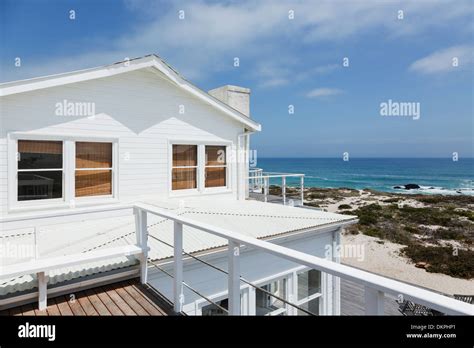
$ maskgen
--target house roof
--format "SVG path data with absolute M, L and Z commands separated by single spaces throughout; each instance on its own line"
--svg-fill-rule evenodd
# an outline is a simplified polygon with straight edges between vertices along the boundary
M 189 82 L 157 55 L 153 54 L 146 56 L 123 61 L 109 65 L 88 69 L 46 76 L 23 80 L 8 82 L 0 84 L 0 96 L 5 96 L 74 83 L 100 78 L 107 77 L 142 69 L 153 68 L 160 72 L 174 84 L 232 118 L 246 126 L 249 130 L 256 131 L 261 131 L 261 125 L 240 112 L 195 86 Z
M 186 200 L 183 208 L 177 201 L 158 201 L 150 200 L 145 202 L 171 211 L 182 216 L 191 218 L 197 221 L 207 223 L 259 239 L 268 239 L 325 228 L 333 228 L 356 221 L 356 217 L 314 210 L 253 201 L 236 201 L 220 200 L 218 205 L 213 199 L 194 198 Z M 100 220 L 88 220 L 80 222 L 43 226 L 38 239 L 40 257 L 53 257 L 67 254 L 84 253 L 100 249 L 123 246 L 136 243 L 134 215 L 117 218 Z M 173 244 L 173 221 L 148 214 L 148 233 L 149 257 L 153 260 L 164 260 L 173 257 L 173 249 L 164 243 Z M 55 284 L 85 276 L 125 267 L 133 264 L 137 261 L 124 257 L 120 257 L 111 260 L 92 263 L 85 265 L 62 268 L 50 272 L 49 284 Z M 183 226 L 183 248 L 187 253 L 213 252 L 227 245 L 227 240 L 187 226 Z M 36 286 L 33 275 L 0 280 L 0 296 L 20 291 L 29 290 Z M 33 243 L 34 237 L 32 231 L 25 229 L 3 235 L 4 242 L 10 245 L 25 245 Z

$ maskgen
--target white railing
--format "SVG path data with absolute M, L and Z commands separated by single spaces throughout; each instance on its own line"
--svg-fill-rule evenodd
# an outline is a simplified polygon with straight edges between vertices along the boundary
M 147 283 L 147 263 L 148 247 L 147 214 L 152 214 L 174 221 L 174 288 L 173 295 L 175 312 L 182 312 L 183 261 L 183 225 L 185 225 L 228 240 L 228 284 L 229 314 L 236 315 L 240 314 L 240 283 L 241 279 L 239 258 L 241 246 L 255 248 L 307 267 L 321 271 L 336 277 L 343 278 L 365 286 L 365 314 L 370 315 L 383 315 L 384 293 L 392 294 L 447 314 L 458 315 L 474 315 L 474 306 L 421 288 L 308 254 L 211 225 L 190 219 L 146 203 L 138 203 L 131 206 L 121 206 L 85 209 L 77 209 L 72 212 L 61 212 L 31 215 L 30 217 L 8 217 L 0 220 L 2 230 L 29 227 L 52 222 L 62 223 L 94 218 L 104 218 L 121 215 L 125 212 L 135 213 L 136 244 L 123 247 L 103 249 L 93 252 L 50 258 L 44 258 L 7 266 L 0 269 L 0 278 L 4 279 L 27 274 L 37 274 L 39 283 L 38 298 L 40 310 L 46 308 L 48 273 L 52 269 L 98 261 L 119 256 L 133 255 L 140 260 L 141 282 Z M 341 226 L 334 223 L 334 228 Z
M 15 215 L 0 219 L 0 228 L 1 232 L 25 228 L 33 228 L 35 257 L 31 260 L 0 267 L 0 279 L 8 279 L 20 276 L 36 274 L 38 283 L 38 310 L 44 310 L 47 306 L 47 298 L 48 272 L 55 269 L 75 266 L 125 256 L 135 256 L 140 262 L 140 274 L 142 284 L 146 283 L 147 275 L 147 257 L 148 253 L 147 238 L 147 228 L 140 225 L 142 221 L 146 224 L 146 216 L 136 217 L 136 244 L 102 249 L 85 253 L 79 253 L 56 257 L 39 258 L 37 253 L 38 247 L 37 232 L 42 226 L 68 222 L 117 217 L 132 213 L 133 206 L 116 205 L 111 207 L 76 209 L 72 212 L 67 210 L 51 213 L 40 213 L 24 215 Z M 136 214 L 145 214 L 140 211 L 135 211 Z
M 286 205 L 287 203 L 287 178 L 291 177 L 300 178 L 300 185 L 299 185 L 301 205 L 304 205 L 304 174 L 294 173 L 285 173 L 269 172 L 265 172 L 260 168 L 249 169 L 249 174 L 248 178 L 249 184 L 249 191 L 263 193 L 264 198 L 264 202 L 267 202 L 269 193 L 270 179 L 275 178 L 281 178 L 281 185 L 283 204 Z
M 174 221 L 174 284 L 173 291 L 174 307 L 176 312 L 181 312 L 182 306 L 183 248 L 182 244 L 183 238 L 183 224 L 228 240 L 228 297 L 229 305 L 228 310 L 230 315 L 239 315 L 241 307 L 240 302 L 240 266 L 239 259 L 241 245 L 255 248 L 307 267 L 358 283 L 365 286 L 365 315 L 383 315 L 385 293 L 403 297 L 403 298 L 447 314 L 458 315 L 474 315 L 474 306 L 424 289 L 325 259 L 251 237 L 222 228 L 183 217 L 149 204 L 137 203 L 134 208 L 142 213 L 135 215 L 142 219 L 149 213 Z

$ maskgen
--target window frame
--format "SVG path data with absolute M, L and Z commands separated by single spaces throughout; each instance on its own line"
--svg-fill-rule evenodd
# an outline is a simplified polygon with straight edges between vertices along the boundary
M 73 190 L 74 194 L 73 199 L 74 199 L 80 202 L 85 201 L 93 201 L 103 199 L 109 199 L 114 198 L 115 188 L 116 184 L 115 173 L 116 169 L 115 164 L 115 160 L 116 156 L 114 155 L 115 151 L 115 147 L 114 142 L 109 141 L 91 140 L 74 140 L 74 156 L 73 161 L 74 161 L 73 184 Z M 77 142 L 82 142 L 105 143 L 112 143 L 112 166 L 109 168 L 76 168 L 76 148 Z M 75 188 L 76 179 L 75 177 L 76 171 L 90 171 L 93 170 L 111 170 L 111 194 L 104 195 L 100 195 L 80 196 L 76 197 L 75 192 Z
M 30 206 L 31 205 L 37 205 L 50 204 L 60 203 L 65 201 L 66 193 L 66 171 L 65 164 L 66 160 L 65 155 L 66 149 L 66 145 L 65 141 L 61 140 L 43 139 L 26 139 L 22 137 L 15 141 L 16 150 L 15 151 L 15 161 L 14 166 L 15 174 L 14 197 L 16 203 L 20 205 Z M 62 161 L 61 168 L 28 169 L 18 169 L 18 162 L 19 164 L 18 157 L 19 152 L 18 149 L 18 142 L 22 140 L 29 141 L 62 141 Z M 21 172 L 25 173 L 30 172 L 35 172 L 37 171 L 61 171 L 62 175 L 61 186 L 62 184 L 62 194 L 60 198 L 42 199 L 18 200 L 18 174 Z
M 317 298 L 321 298 L 319 301 L 319 306 L 318 315 L 322 315 L 322 308 L 324 299 L 323 295 L 324 291 L 323 286 L 323 272 L 316 270 L 315 271 L 319 272 L 319 276 L 320 278 L 319 282 L 320 286 L 320 291 L 306 297 L 299 299 L 298 298 L 298 294 L 299 290 L 298 288 L 296 289 L 295 300 L 296 300 L 294 303 L 299 306 L 300 306 L 309 302 Z M 305 268 L 305 269 L 295 272 L 296 281 L 296 285 L 298 285 L 298 275 L 308 272 L 315 269 L 307 268 Z
M 170 174 L 171 178 L 171 188 L 172 192 L 183 192 L 187 193 L 198 192 L 199 190 L 200 173 L 199 166 L 199 145 L 196 144 L 174 143 L 171 146 L 171 170 Z M 173 153 L 174 155 L 173 146 L 177 146 L 181 145 L 196 146 L 196 165 L 194 166 L 174 166 L 173 163 Z M 196 186 L 195 188 L 185 189 L 174 189 L 172 188 L 173 182 L 173 169 L 193 169 L 191 168 L 195 169 L 196 173 Z
M 228 170 L 229 165 L 228 158 L 228 146 L 222 145 L 209 144 L 205 144 L 204 147 L 204 190 L 211 190 L 216 189 L 227 188 L 228 186 L 228 174 L 229 168 Z M 208 168 L 225 168 L 225 185 L 221 186 L 213 186 L 207 187 L 206 184 L 206 169 Z M 206 157 L 206 147 L 224 147 L 225 151 L 225 164 L 213 165 L 207 165 L 206 162 L 207 158 Z
M 28 133 L 22 132 L 11 132 L 7 134 L 7 153 L 8 173 L 7 177 L 8 187 L 8 212 L 36 210 L 59 208 L 73 208 L 77 206 L 84 206 L 98 204 L 107 204 L 118 202 L 119 198 L 118 180 L 119 156 L 119 139 L 114 137 L 94 136 L 79 136 L 71 134 Z M 18 140 L 47 141 L 62 141 L 63 145 L 63 165 L 62 169 L 63 175 L 63 194 L 61 198 L 30 200 L 18 201 L 18 165 L 17 161 L 18 145 Z M 112 143 L 112 195 L 75 197 L 75 142 L 103 142 Z
M 177 138 L 168 140 L 168 197 L 174 197 L 189 196 L 201 194 L 209 194 L 232 193 L 231 175 L 232 169 L 232 164 L 230 160 L 230 154 L 233 144 L 231 141 L 214 140 L 204 140 L 200 139 L 193 140 Z M 193 145 L 197 146 L 197 187 L 193 189 L 172 190 L 173 150 L 173 145 Z M 226 153 L 226 186 L 205 188 L 205 146 L 224 146 Z

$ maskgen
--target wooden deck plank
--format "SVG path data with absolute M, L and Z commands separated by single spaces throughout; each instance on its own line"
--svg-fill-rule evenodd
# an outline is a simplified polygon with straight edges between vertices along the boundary
M 98 313 L 86 294 L 84 293 L 86 292 L 81 292 L 77 294 L 77 299 L 85 313 L 85 315 L 90 316 L 96 316 L 99 314 Z
M 47 311 L 48 315 L 53 316 L 60 316 L 61 314 L 59 309 L 54 299 L 48 299 L 48 304 Z
M 110 313 L 112 315 L 120 316 L 125 314 L 124 313 L 120 308 L 115 304 L 111 298 L 104 289 L 100 288 L 97 288 L 93 289 L 94 292 Z
M 74 315 L 68 303 L 68 298 L 65 297 L 65 296 L 55 297 L 55 301 L 62 316 L 70 316 Z
M 128 286 L 124 286 L 123 289 L 138 302 L 143 309 L 151 315 L 163 315 L 163 314 L 156 305 L 151 302 L 141 293 L 134 288 L 133 284 L 129 284 Z
M 153 291 L 149 289 L 149 285 L 144 285 L 136 281 L 135 286 L 139 291 L 140 291 L 146 294 L 147 297 L 151 300 L 158 305 L 165 315 L 176 315 L 175 311 L 174 313 L 173 305 L 171 304 L 162 297 L 161 297 Z
M 38 305 L 37 302 L 34 306 L 35 315 L 38 316 L 48 316 L 48 314 L 47 309 L 41 310 L 38 309 Z
M 22 310 L 21 312 L 21 307 L 13 307 L 15 308 L 10 308 L 9 311 L 10 315 L 13 316 L 22 316 L 23 314 Z
M 32 304 L 28 304 L 21 306 L 22 311 L 24 316 L 35 316 L 35 313 L 34 308 Z
M 86 313 L 78 300 L 76 292 L 75 294 L 74 292 L 75 298 L 69 300 L 68 303 L 68 304 L 72 311 L 75 316 L 82 316 L 86 315 Z
M 132 309 L 137 315 L 149 315 L 149 314 L 126 290 L 122 287 L 117 287 L 115 290 L 122 298 Z
M 98 315 L 103 316 L 107 316 L 111 315 L 111 313 L 107 308 L 106 306 L 101 300 L 95 293 L 92 289 L 91 289 L 84 291 L 87 296 L 89 300 L 94 307 L 98 314 Z
M 115 290 L 113 287 L 107 286 L 102 287 L 105 289 L 107 294 L 112 300 L 120 309 L 124 314 L 125 315 L 129 315 L 133 316 L 136 315 L 135 311 L 129 306 Z
M 147 287 L 142 285 L 136 280 L 126 280 L 114 284 L 92 288 L 87 290 L 78 291 L 74 293 L 74 301 L 71 301 L 71 295 L 62 295 L 48 299 L 48 305 L 45 311 L 39 311 L 37 302 L 15 307 L 10 309 L 1 311 L 0 315 L 40 315 L 63 316 L 79 315 L 82 316 L 111 315 L 167 315 L 172 313 L 172 306 L 158 296 Z

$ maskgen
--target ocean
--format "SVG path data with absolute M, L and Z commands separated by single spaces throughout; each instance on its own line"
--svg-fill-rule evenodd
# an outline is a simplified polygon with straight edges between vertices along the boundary
M 397 158 L 384 159 L 372 158 L 351 158 L 347 161 L 334 158 L 258 158 L 256 167 L 261 168 L 266 172 L 305 173 L 305 187 L 337 188 L 344 187 L 356 189 L 368 188 L 388 192 L 435 194 L 474 195 L 474 158 L 460 158 L 457 162 L 450 159 L 424 158 L 411 158 L 407 159 Z M 409 190 L 393 188 L 407 184 L 417 184 L 421 188 Z M 287 184 L 294 187 L 300 183 L 298 179 L 287 178 Z M 282 179 L 272 179 L 269 183 L 280 185 Z

